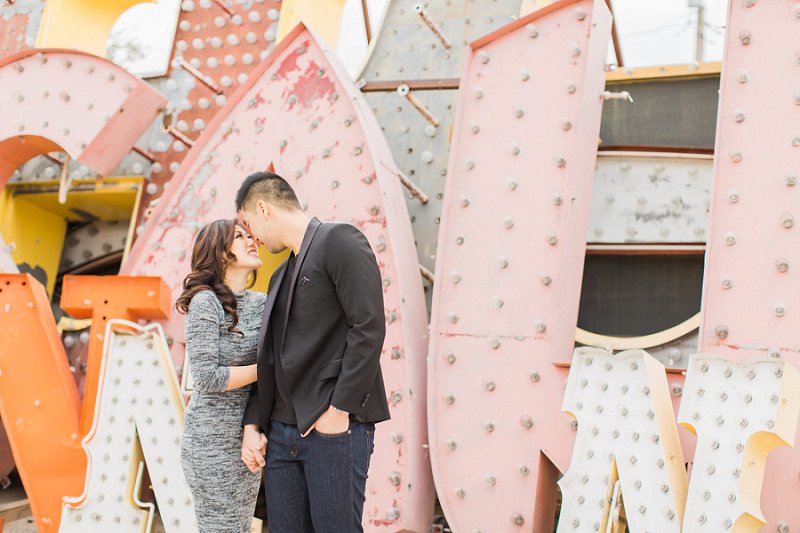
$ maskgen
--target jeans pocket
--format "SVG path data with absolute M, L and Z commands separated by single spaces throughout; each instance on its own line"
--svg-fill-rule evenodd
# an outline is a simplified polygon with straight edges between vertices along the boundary
M 374 438 L 375 434 L 374 425 L 370 425 L 365 432 L 365 440 L 366 438 L 365 449 L 366 455 L 365 459 L 365 463 L 367 471 L 368 471 L 372 455 L 374 451 Z
M 351 434 L 351 430 L 349 428 L 345 431 L 340 433 L 333 434 L 329 434 L 323 433 L 319 431 L 316 429 L 313 430 L 313 432 L 322 437 L 327 438 L 337 438 L 346 436 L 350 434 Z

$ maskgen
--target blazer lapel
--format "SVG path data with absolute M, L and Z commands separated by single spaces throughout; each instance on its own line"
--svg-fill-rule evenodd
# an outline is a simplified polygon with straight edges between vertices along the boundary
M 257 360 L 261 360 L 263 351 L 265 348 L 265 340 L 271 314 L 271 312 L 275 304 L 280 287 L 284 280 L 287 268 L 283 268 L 278 274 L 278 277 L 273 285 L 273 289 L 267 296 L 265 304 L 259 336 L 257 354 Z
M 309 224 L 308 245 L 301 249 L 299 256 L 297 256 L 293 272 L 291 273 L 288 297 L 286 306 L 285 321 L 283 330 L 284 332 L 281 345 L 280 353 L 283 354 L 283 347 L 285 343 L 286 333 L 296 282 L 304 260 L 310 247 L 314 237 L 318 229 L 322 224 L 317 218 L 313 218 Z

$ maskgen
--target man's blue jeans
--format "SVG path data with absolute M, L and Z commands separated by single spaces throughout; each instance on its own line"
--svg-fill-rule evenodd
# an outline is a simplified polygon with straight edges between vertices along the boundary
M 332 436 L 321 434 L 314 430 L 305 438 L 301 437 L 297 427 L 271 420 L 268 436 L 265 477 L 268 527 L 271 533 L 361 533 L 366 481 L 370 460 L 374 447 L 374 424 L 351 422 L 349 430 L 342 434 Z

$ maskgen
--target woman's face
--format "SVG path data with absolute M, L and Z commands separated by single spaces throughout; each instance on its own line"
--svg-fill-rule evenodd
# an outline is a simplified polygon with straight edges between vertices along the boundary
M 254 239 L 249 235 L 245 229 L 236 224 L 234 232 L 234 238 L 231 247 L 231 251 L 236 257 L 236 261 L 230 267 L 245 268 L 249 270 L 254 270 L 262 267 L 262 262 L 258 254 L 258 248 Z

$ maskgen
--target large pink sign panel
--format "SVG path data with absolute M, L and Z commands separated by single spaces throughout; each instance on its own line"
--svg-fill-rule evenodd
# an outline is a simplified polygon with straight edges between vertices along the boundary
M 796 226 L 800 196 L 798 177 L 800 153 L 800 8 L 796 2 L 776 1 L 737 0 L 729 3 L 726 45 L 723 66 L 718 117 L 713 197 L 704 283 L 700 351 L 714 353 L 736 361 L 759 355 L 781 357 L 798 367 L 800 299 L 797 269 L 800 265 L 800 235 Z M 768 522 L 763 531 L 789 531 L 788 524 L 800 525 L 800 509 L 797 505 L 800 469 L 800 450 L 795 447 L 777 449 L 768 460 L 761 505 Z
M 566 470 L 574 434 L 570 418 L 560 412 L 566 369 L 555 366 L 554 361 L 567 360 L 572 352 L 577 319 L 587 220 L 600 123 L 605 62 L 612 18 L 603 0 L 562 0 L 523 18 L 473 43 L 462 76 L 439 242 L 432 311 L 429 368 L 430 446 L 438 496 L 454 531 L 502 531 L 523 525 L 523 530 L 552 531 L 555 512 L 555 468 Z
M 292 184 L 310 216 L 353 223 L 365 232 L 374 249 L 383 277 L 387 330 L 382 362 L 393 420 L 379 426 L 369 481 L 364 523 L 369 531 L 426 531 L 430 524 L 434 497 L 428 457 L 425 406 L 426 309 L 411 228 L 397 172 L 381 131 L 359 92 L 332 54 L 302 24 L 287 36 L 232 97 L 201 136 L 183 162 L 135 246 L 122 272 L 137 275 L 159 274 L 178 295 L 183 277 L 188 273 L 192 240 L 202 224 L 218 218 L 234 216 L 234 195 L 241 181 L 252 172 L 266 169 L 271 165 Z M 165 326 L 174 339 L 182 339 L 182 323 L 178 315 Z

